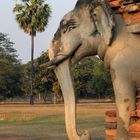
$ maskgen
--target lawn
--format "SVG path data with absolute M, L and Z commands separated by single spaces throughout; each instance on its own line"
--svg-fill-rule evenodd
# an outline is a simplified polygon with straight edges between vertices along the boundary
M 64 106 L 62 105 L 52 105 L 48 104 L 40 105 L 34 105 L 32 106 L 23 104 L 15 105 L 9 104 L 11 105 L 0 105 L 0 140 L 68 140 L 65 130 L 64 119 Z M 89 131 L 92 135 L 92 139 L 97 140 L 104 140 L 105 138 L 105 133 L 104 135 L 105 128 L 104 115 L 106 110 L 110 110 L 114 109 L 114 105 L 110 104 L 79 104 L 77 108 L 77 113 L 78 113 L 77 117 L 78 131 L 79 134 L 83 132 L 85 130 L 89 130 Z

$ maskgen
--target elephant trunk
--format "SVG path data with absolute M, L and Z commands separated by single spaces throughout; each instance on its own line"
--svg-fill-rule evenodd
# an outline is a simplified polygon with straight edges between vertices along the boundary
M 70 140 L 90 140 L 90 137 L 88 133 L 87 132 L 81 136 L 78 135 L 76 125 L 76 110 L 75 95 L 74 88 L 71 76 L 70 66 L 70 62 L 68 58 L 67 60 L 64 61 L 56 67 L 55 72 L 56 75 L 60 84 L 63 94 L 64 99 L 65 111 L 65 119 L 66 129 L 68 136 Z

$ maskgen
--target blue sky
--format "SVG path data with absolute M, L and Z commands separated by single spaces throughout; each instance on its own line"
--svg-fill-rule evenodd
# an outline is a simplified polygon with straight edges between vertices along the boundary
M 29 35 L 24 33 L 18 26 L 18 25 L 15 20 L 15 16 L 12 11 L 14 6 L 16 2 L 16 0 L 1 0 L 0 7 L 0 15 L 1 19 L 0 24 L 0 32 L 9 34 L 9 38 L 15 43 L 14 48 L 18 51 L 17 54 L 19 55 L 19 59 L 23 60 L 22 61 L 22 63 L 26 63 L 26 62 L 30 61 L 30 52 L 31 54 L 30 47 L 30 37 Z M 46 0 L 49 5 L 50 5 L 52 9 L 52 13 L 50 19 L 49 18 L 49 23 L 44 33 L 38 33 L 35 39 L 35 53 L 34 57 L 36 58 L 41 55 L 42 51 L 46 51 L 48 48 L 50 44 L 52 38 L 58 26 L 61 19 L 68 11 L 72 10 L 77 0 L 72 0 L 68 1 L 64 0 Z

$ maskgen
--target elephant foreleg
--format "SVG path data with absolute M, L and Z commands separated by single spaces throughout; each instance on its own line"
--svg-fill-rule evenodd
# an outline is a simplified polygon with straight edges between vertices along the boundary
M 117 112 L 117 119 L 118 117 L 117 124 L 117 135 L 116 140 L 130 140 L 128 132 L 128 130 L 130 122 L 130 115 L 133 110 L 135 110 L 135 90 L 132 83 L 131 82 L 127 77 L 127 75 L 125 78 L 125 73 L 121 74 L 121 72 L 112 72 L 111 75 L 112 75 L 113 85 L 115 93 L 116 100 Z

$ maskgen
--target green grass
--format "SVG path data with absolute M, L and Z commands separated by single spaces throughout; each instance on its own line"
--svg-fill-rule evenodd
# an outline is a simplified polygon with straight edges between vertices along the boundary
M 0 140 L 52 140 L 68 140 L 65 129 L 64 118 L 64 107 L 62 106 L 49 106 L 45 106 L 41 105 L 43 106 L 28 106 L 24 107 L 22 106 L 17 108 L 16 106 L 12 107 L 6 106 L 0 108 L 0 111 L 4 113 L 4 108 L 6 113 L 10 112 L 9 113 L 10 118 L 4 121 L 0 121 Z M 105 131 L 104 124 L 104 114 L 107 109 L 106 108 L 98 107 L 98 109 L 92 105 L 87 107 L 82 105 L 83 106 L 78 107 L 77 123 L 78 129 L 79 134 L 83 132 L 85 130 L 89 130 L 89 131 L 92 135 L 92 139 L 97 140 L 104 140 L 105 136 L 104 131 Z M 30 119 L 24 118 L 22 115 L 25 113 L 25 114 L 29 114 L 26 116 L 30 116 Z M 15 115 L 18 114 L 23 114 L 21 115 Z M 111 108 L 113 107 L 108 107 Z
M 0 124 L 0 138 L 11 138 L 11 137 L 16 139 L 20 139 L 21 138 L 27 140 L 25 139 L 29 139 L 33 140 L 35 139 L 42 140 L 52 140 L 50 139 L 54 140 L 58 138 L 59 139 L 64 140 L 62 139 L 67 139 L 65 132 L 64 123 L 60 118 L 60 120 L 58 119 L 53 121 L 52 118 L 50 119 L 46 118 L 38 118 L 33 120 L 21 122 L 19 121 L 14 122 L 10 121 L 1 122 Z M 1 132 L 4 132 L 3 135 Z

